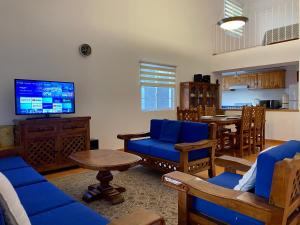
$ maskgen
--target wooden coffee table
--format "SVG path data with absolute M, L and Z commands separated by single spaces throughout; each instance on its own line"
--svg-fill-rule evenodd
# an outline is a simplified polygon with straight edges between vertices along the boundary
M 74 153 L 70 155 L 70 159 L 78 165 L 83 168 L 99 171 L 96 178 L 100 183 L 89 186 L 87 191 L 84 194 L 82 199 L 86 202 L 89 203 L 93 201 L 101 199 L 105 199 L 109 201 L 113 204 L 118 204 L 124 202 L 124 199 L 121 193 L 126 191 L 126 189 L 122 187 L 116 185 L 112 186 L 110 183 L 113 179 L 112 171 L 126 171 L 131 167 L 135 166 L 140 163 L 141 158 L 135 155 L 128 153 L 116 150 L 104 150 L 100 150 L 92 151 L 85 151 Z

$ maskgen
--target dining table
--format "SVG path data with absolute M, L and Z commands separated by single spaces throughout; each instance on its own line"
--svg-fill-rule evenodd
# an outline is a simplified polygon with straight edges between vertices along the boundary
M 223 115 L 217 115 L 213 116 L 203 116 L 200 118 L 200 122 L 205 123 L 215 123 L 217 126 L 217 137 L 218 141 L 217 150 L 217 154 L 219 154 L 223 152 L 225 152 L 224 145 L 220 144 L 222 143 L 222 132 L 224 132 L 224 130 L 230 130 L 229 126 L 233 128 L 235 128 L 235 132 L 238 133 L 239 133 L 240 123 L 241 125 L 241 120 L 242 120 L 240 115 L 231 116 Z M 225 128 L 228 127 L 228 129 Z

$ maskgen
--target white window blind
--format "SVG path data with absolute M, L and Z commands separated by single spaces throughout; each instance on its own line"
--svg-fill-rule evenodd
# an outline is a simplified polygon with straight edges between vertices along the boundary
M 143 112 L 152 111 L 175 110 L 175 99 L 176 77 L 176 66 L 168 66 L 164 65 L 145 62 L 140 62 L 140 80 L 141 102 L 141 108 Z
M 241 3 L 240 3 L 236 0 L 224 0 L 224 14 L 225 18 L 237 16 L 243 16 L 243 7 Z M 241 36 L 243 35 L 243 28 L 240 28 L 232 31 L 227 31 L 230 32 L 230 33 L 240 37 Z

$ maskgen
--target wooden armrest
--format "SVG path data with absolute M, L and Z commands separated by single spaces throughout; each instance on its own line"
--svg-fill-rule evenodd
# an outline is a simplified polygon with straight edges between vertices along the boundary
M 150 132 L 143 132 L 145 133 L 130 134 L 121 134 L 117 135 L 117 138 L 120 139 L 124 140 L 128 140 L 132 139 L 137 138 L 147 137 L 150 136 Z
M 197 150 L 201 149 L 208 148 L 215 146 L 217 142 L 216 140 L 202 140 L 202 141 L 191 143 L 183 143 L 175 144 L 175 149 L 179 150 L 180 151 L 190 151 Z
M 131 214 L 112 221 L 108 224 L 111 225 L 165 225 L 164 219 L 160 216 L 152 212 L 148 211 L 144 209 L 138 209 L 133 213 Z
M 189 195 L 191 195 L 233 210 L 251 217 L 263 221 L 268 221 L 274 211 L 278 212 L 279 208 L 276 207 L 269 204 L 268 200 L 257 196 L 251 193 L 247 192 L 236 191 L 232 189 L 228 189 L 220 186 L 209 183 L 197 177 L 180 172 L 176 171 L 163 176 L 162 180 L 165 185 L 179 191 L 185 192 Z
M 253 164 L 253 163 L 247 160 L 240 158 L 228 156 L 220 156 L 222 157 L 217 157 L 215 160 L 215 164 L 219 166 L 223 167 L 230 170 L 236 170 L 246 172 L 250 169 Z
M 10 147 L 6 147 L 0 148 L 0 158 L 15 156 L 20 156 L 22 152 L 23 148 L 20 146 L 12 146 Z

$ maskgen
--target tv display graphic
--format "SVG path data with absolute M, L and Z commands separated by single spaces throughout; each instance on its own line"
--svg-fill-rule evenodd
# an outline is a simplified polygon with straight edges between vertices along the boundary
M 75 113 L 75 87 L 73 82 L 42 81 L 34 80 L 27 80 L 15 79 L 15 96 L 16 114 L 19 115 L 44 114 L 64 114 Z

